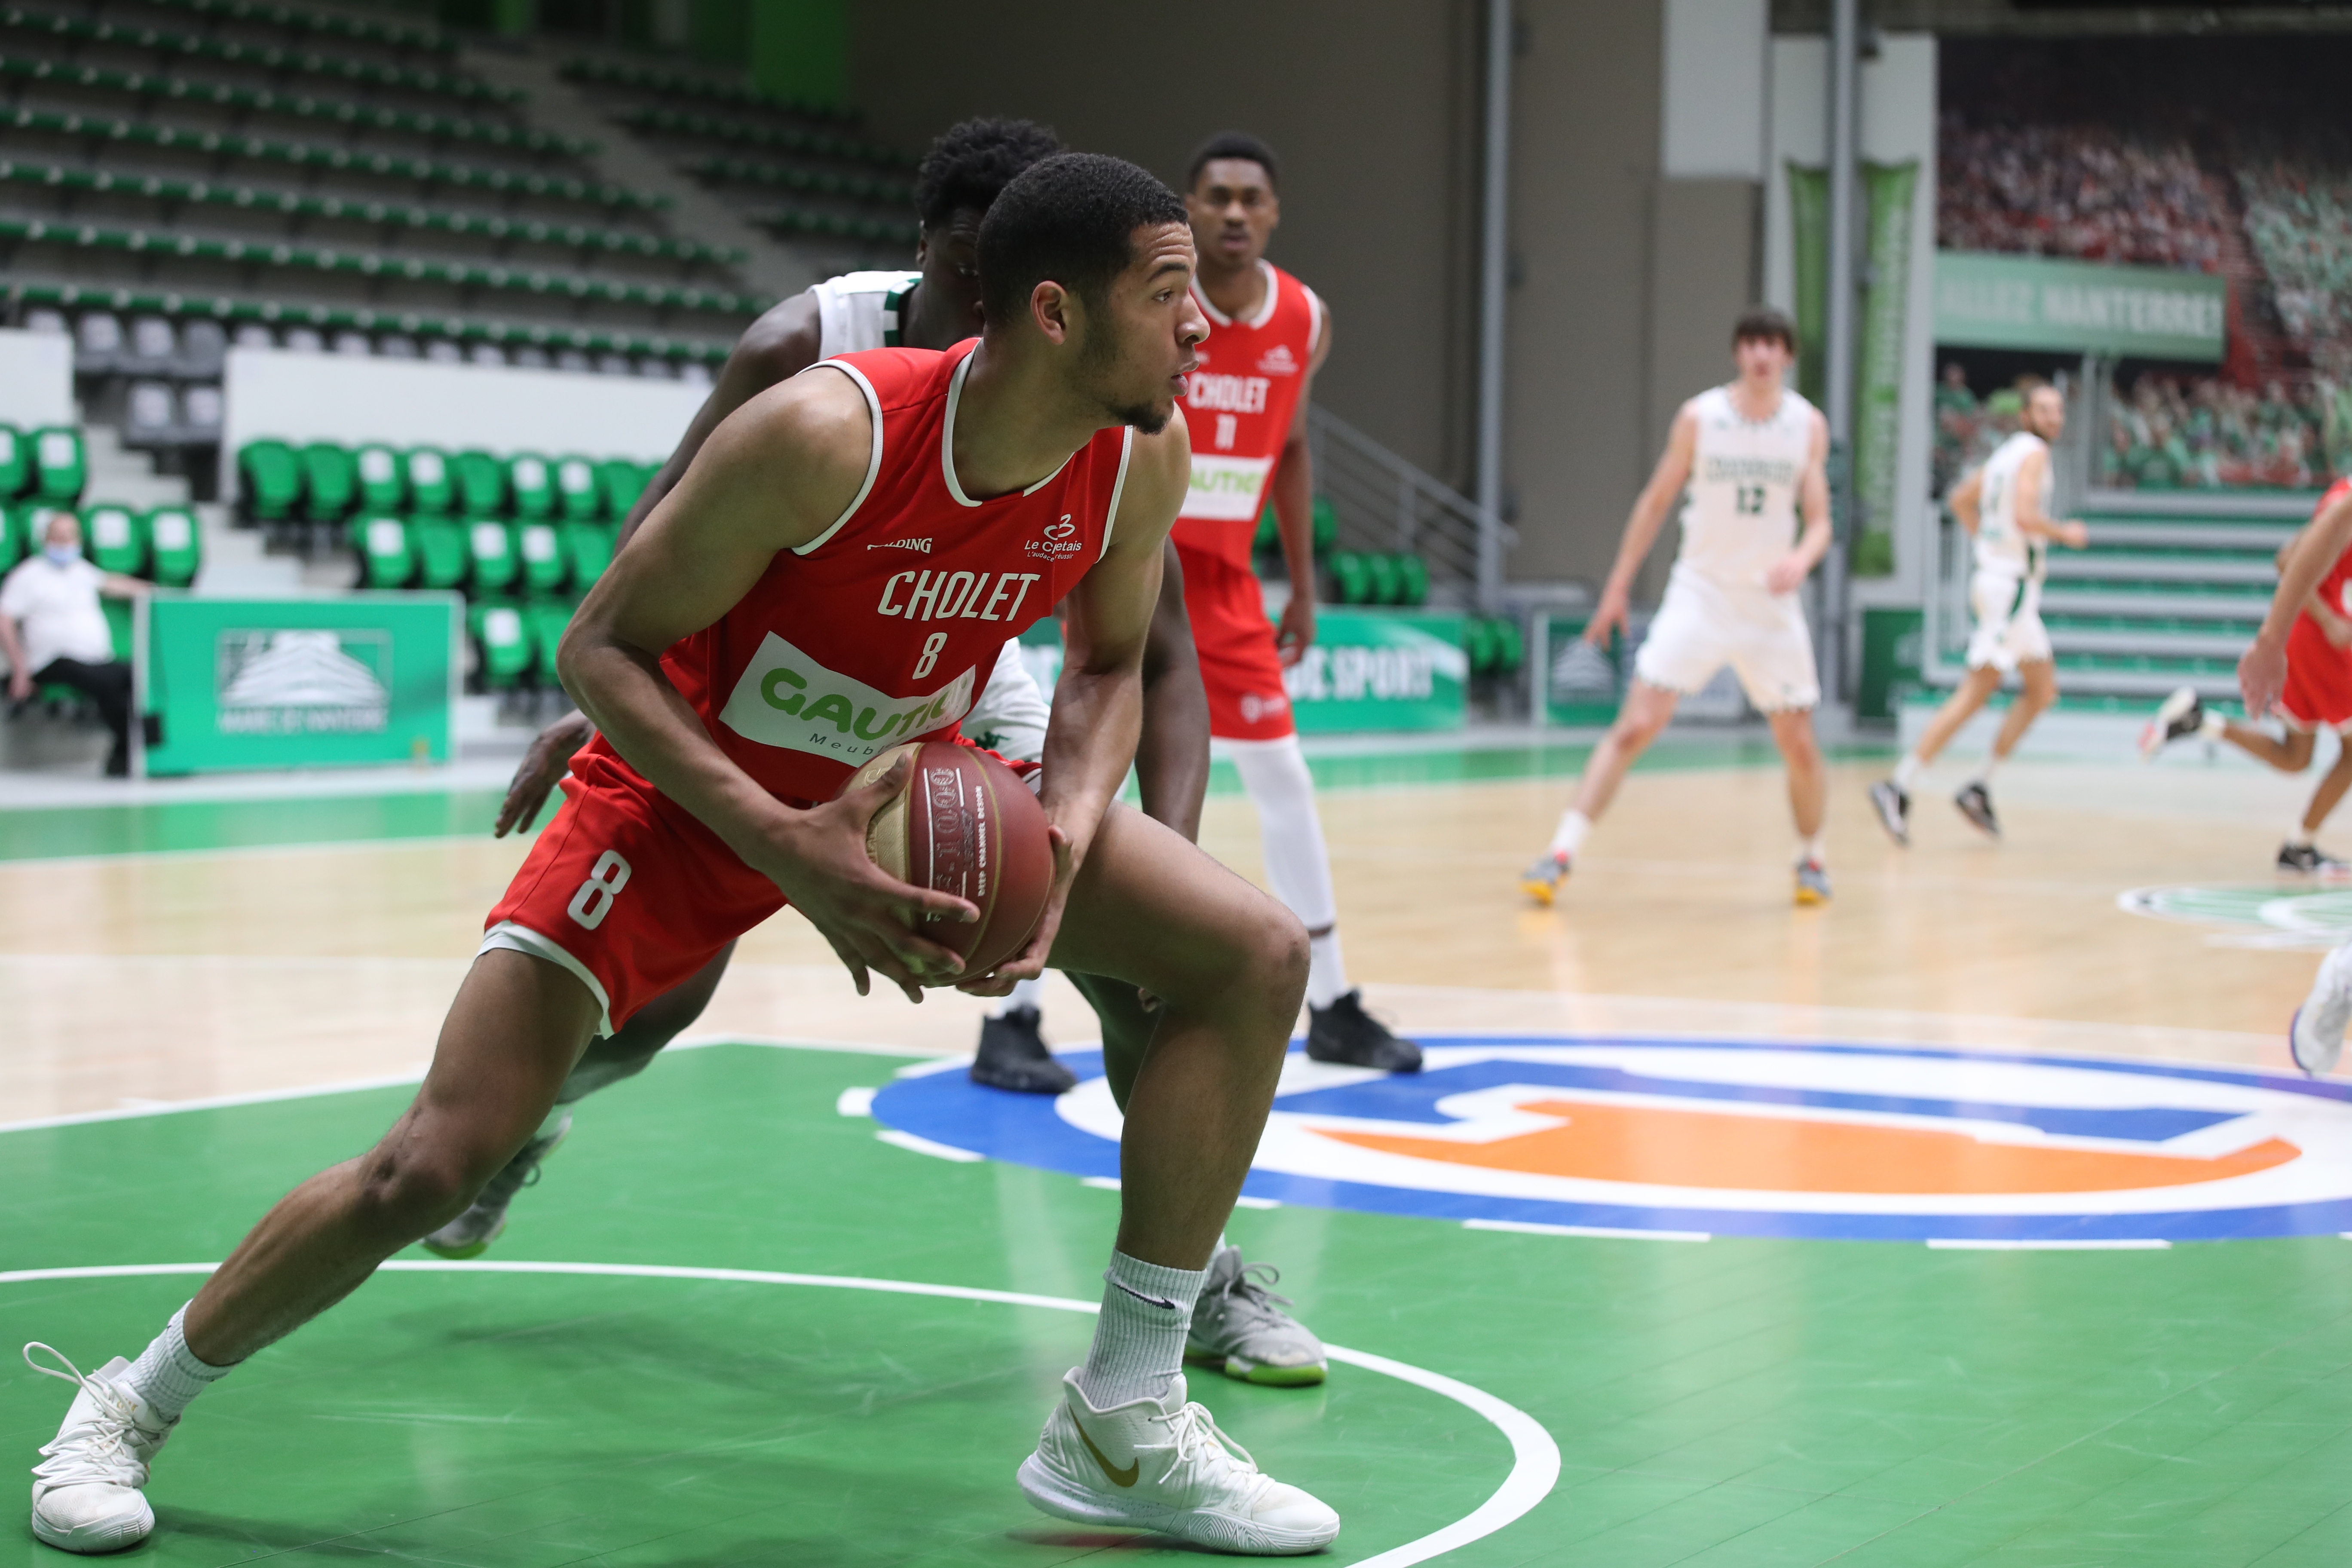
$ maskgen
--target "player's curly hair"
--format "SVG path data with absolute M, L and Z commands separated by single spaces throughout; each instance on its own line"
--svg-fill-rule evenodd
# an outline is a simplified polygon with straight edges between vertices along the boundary
M 1038 283 L 1052 279 L 1090 303 L 1100 300 L 1108 282 L 1133 261 L 1132 236 L 1139 226 L 1187 223 L 1182 199 L 1152 174 L 1123 160 L 1101 154 L 1066 153 L 1037 162 L 1013 180 L 989 209 L 979 234 L 978 257 L 985 317 L 992 321 L 1017 320 L 1026 314 L 1027 302 Z
M 982 117 L 960 121 L 940 134 L 932 143 L 919 164 L 914 190 L 919 222 L 927 232 L 943 227 L 956 211 L 966 210 L 985 214 L 1012 179 L 1034 163 L 1064 150 L 1053 129 L 1027 120 Z
M 1188 163 L 1186 189 L 1196 187 L 1206 163 L 1220 159 L 1241 159 L 1257 163 L 1265 171 L 1269 186 L 1278 192 L 1280 182 L 1279 159 L 1271 147 L 1262 139 L 1246 132 L 1226 131 L 1212 136 L 1196 149 Z

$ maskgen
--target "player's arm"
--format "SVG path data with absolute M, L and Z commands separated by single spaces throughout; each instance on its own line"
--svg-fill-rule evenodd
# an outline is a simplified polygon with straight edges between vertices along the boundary
M 1947 503 L 1967 533 L 1973 537 L 1979 532 L 1981 525 L 1982 470 L 1981 467 L 1971 470 L 1948 493 Z
M 2015 483 L 2017 494 L 2016 515 L 2019 532 L 2028 537 L 2041 537 L 2074 548 L 2084 548 L 2088 542 L 2086 525 L 2076 520 L 2056 521 L 2043 517 L 2039 507 L 2042 478 L 2048 463 L 2047 451 L 2030 450 L 2020 463 Z
M 1171 541 L 1162 545 L 1160 584 L 1142 660 L 1143 715 L 1135 763 L 1144 812 L 1195 841 L 1210 767 L 1210 714 L 1184 601 L 1181 565 Z
M 1816 411 L 1811 417 L 1811 434 L 1806 463 L 1798 483 L 1796 499 L 1803 526 L 1799 538 L 1790 552 L 1766 570 L 1766 587 L 1775 595 L 1793 593 L 1826 553 L 1833 539 L 1826 468 L 1830 439 L 1826 419 Z
M 566 688 L 626 762 L 724 840 L 747 864 L 771 878 L 830 942 L 864 994 L 869 969 L 882 973 L 918 1001 L 922 982 L 951 978 L 962 966 L 953 952 L 913 935 L 910 926 L 927 915 L 974 920 L 978 911 L 965 900 L 902 884 L 882 873 L 865 851 L 866 824 L 898 781 L 894 774 L 809 812 L 792 809 L 774 798 L 722 752 L 661 668 L 662 655 L 677 641 L 719 621 L 760 581 L 779 552 L 808 542 L 835 523 L 864 483 L 872 448 L 871 418 L 862 394 L 845 375 L 815 374 L 761 394 L 718 426 L 688 471 L 583 602 L 561 644 L 557 668 Z
M 1697 422 L 1693 404 L 1687 403 L 1677 413 L 1664 449 L 1628 517 L 1618 553 L 1583 637 L 1596 646 L 1605 646 L 1612 629 L 1623 627 L 1629 612 L 1631 583 L 1654 546 L 1672 504 L 1686 486 L 1694 464 Z
M 740 405 L 816 362 L 822 342 L 815 294 L 805 290 L 772 308 L 747 329 L 727 359 L 710 391 L 673 452 L 624 519 L 617 542 L 625 546 L 657 505 L 675 487 L 709 435 Z M 594 736 L 595 728 L 584 712 L 574 711 L 551 721 L 535 736 L 510 783 L 494 826 L 495 837 L 530 826 L 577 751 Z
M 1283 666 L 1295 664 L 1316 636 L 1315 567 L 1313 550 L 1313 479 L 1309 433 L 1309 413 L 1314 375 L 1327 359 L 1332 340 L 1331 316 L 1318 296 L 1318 331 L 1286 441 L 1271 479 L 1278 532 L 1289 574 L 1290 596 L 1277 625 L 1277 649 Z
M 1108 549 L 1063 600 L 1064 666 L 1056 686 L 1045 743 L 1040 798 L 1053 836 L 1056 864 L 1053 889 L 1028 946 L 986 978 L 961 987 L 982 994 L 1003 994 L 1015 982 L 1043 973 L 1071 885 L 1136 753 L 1142 712 L 1142 664 L 1160 590 L 1164 542 L 1189 487 L 1191 448 L 1181 412 L 1159 435 L 1137 437 Z
M 2352 543 L 2352 492 L 2348 492 L 2320 511 L 2299 535 L 2254 642 L 2240 660 L 2238 673 L 2248 716 L 2258 719 L 2267 713 L 2283 690 L 2286 671 L 2285 644 L 2294 622 L 2330 567 Z

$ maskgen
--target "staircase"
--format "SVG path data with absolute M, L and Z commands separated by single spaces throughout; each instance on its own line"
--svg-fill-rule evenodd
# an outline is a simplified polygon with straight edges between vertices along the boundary
M 1309 408 L 1309 444 L 1318 493 L 1331 501 L 1337 517 L 1336 549 L 1420 555 L 1429 574 L 1432 605 L 1493 610 L 1498 606 L 1478 603 L 1480 539 L 1490 529 L 1506 551 L 1517 541 L 1516 530 L 1317 403 Z

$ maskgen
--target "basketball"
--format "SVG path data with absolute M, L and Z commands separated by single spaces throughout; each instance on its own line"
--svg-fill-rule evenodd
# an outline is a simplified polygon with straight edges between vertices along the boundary
M 983 974 L 1021 950 L 1042 915 L 1052 880 L 1053 858 L 1045 814 L 1025 782 L 994 756 L 974 747 L 931 740 L 896 746 L 874 757 L 851 778 L 844 792 L 873 783 L 904 757 L 912 761 L 900 788 L 872 818 L 867 832 L 867 852 L 881 869 L 903 881 L 967 899 L 981 910 L 977 922 L 927 918 L 923 934 L 965 957 L 967 977 Z

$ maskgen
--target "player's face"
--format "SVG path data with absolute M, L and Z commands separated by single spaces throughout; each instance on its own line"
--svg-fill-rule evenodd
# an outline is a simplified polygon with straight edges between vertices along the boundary
M 917 321 L 908 323 L 904 335 L 911 346 L 941 350 L 981 331 L 983 321 L 977 256 L 978 236 L 983 214 L 969 208 L 953 211 L 938 229 L 926 229 L 919 244 L 917 265 L 921 276 Z
M 1253 265 L 1262 257 L 1279 221 L 1279 203 L 1265 168 L 1252 159 L 1213 159 L 1205 164 L 1186 201 L 1195 244 L 1202 262 L 1223 269 Z
M 1190 291 L 1196 258 L 1191 232 L 1184 225 L 1170 224 L 1137 229 L 1131 243 L 1131 264 L 1107 287 L 1098 309 L 1089 310 L 1078 371 L 1087 389 L 1112 418 L 1152 435 L 1166 426 L 1197 362 L 1194 348 L 1207 335 L 1207 324 Z
M 2024 423 L 2031 431 L 2046 442 L 2056 442 L 2063 434 L 2066 415 L 2063 398 L 2053 386 L 2036 389 L 2027 403 Z
M 1779 386 L 1793 359 L 1784 342 L 1777 337 L 1743 338 L 1735 344 L 1735 362 L 1740 377 L 1752 384 Z

